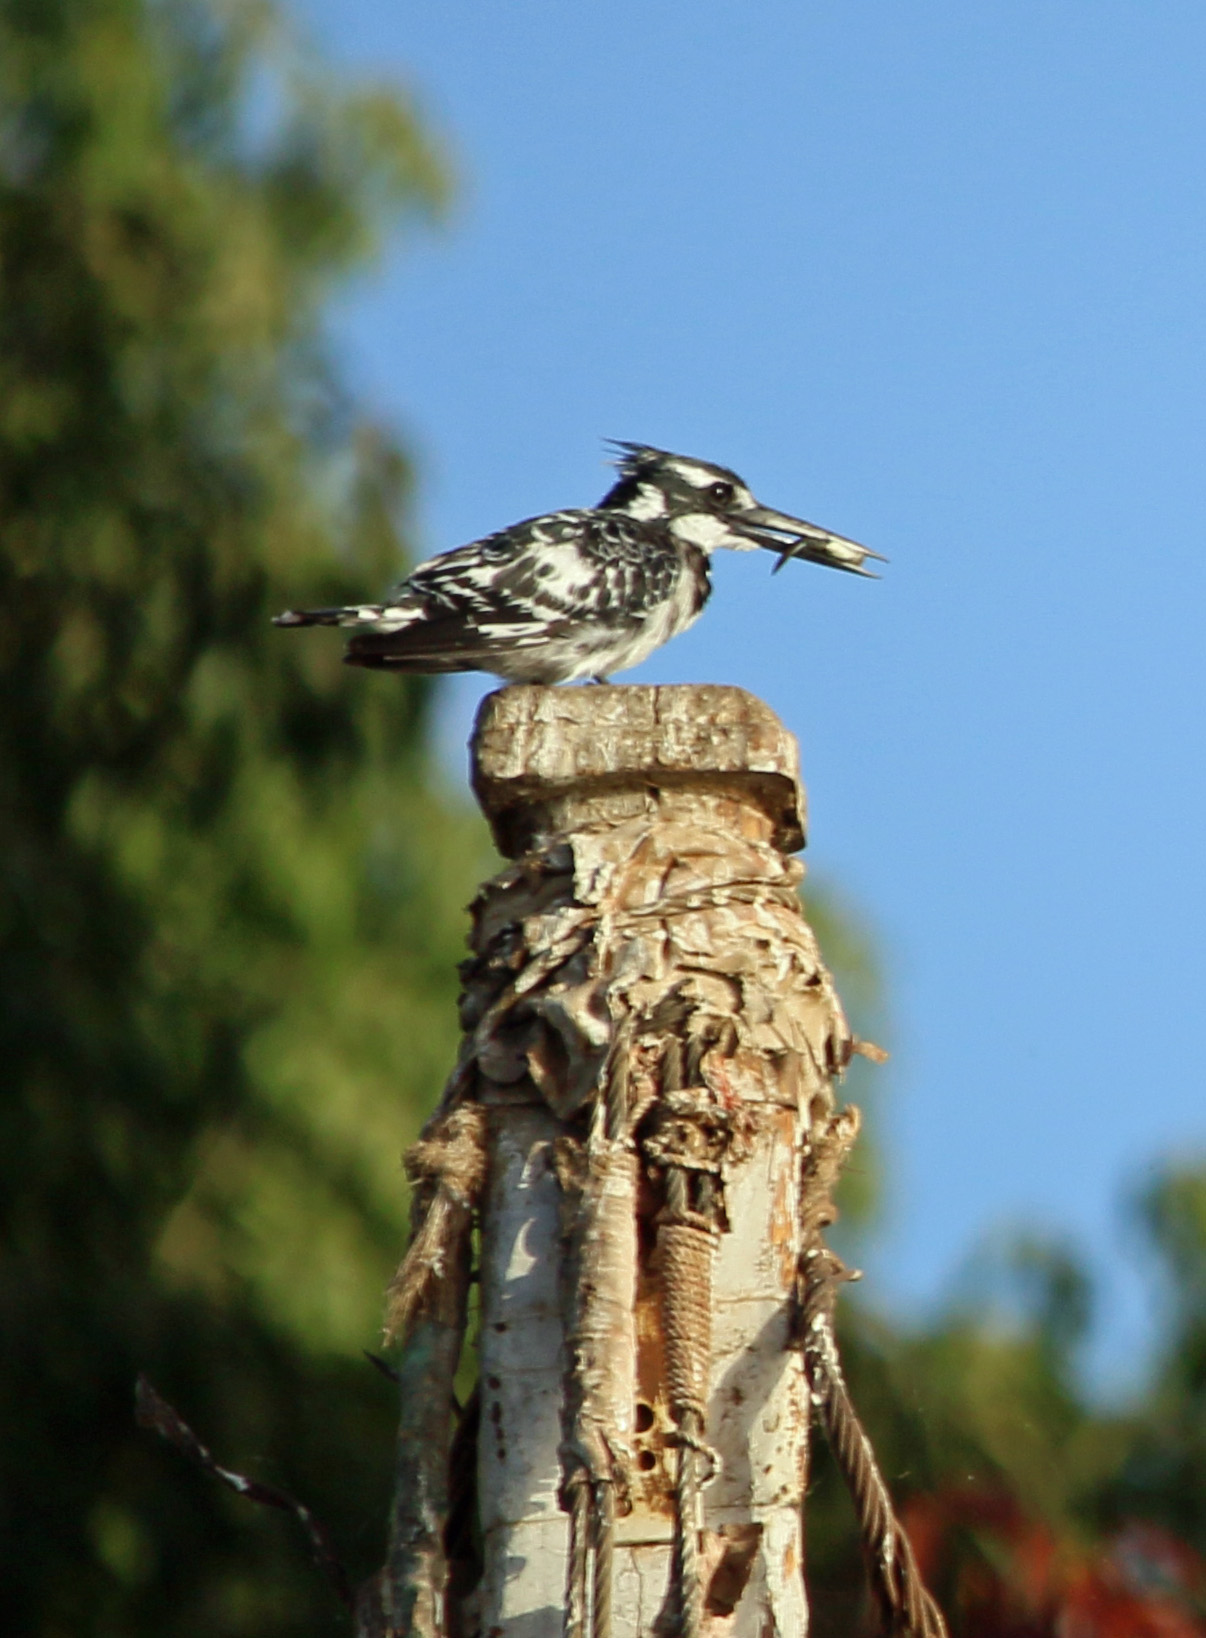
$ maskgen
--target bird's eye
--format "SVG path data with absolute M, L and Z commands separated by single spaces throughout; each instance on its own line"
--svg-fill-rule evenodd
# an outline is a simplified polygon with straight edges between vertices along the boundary
M 717 481 L 710 485 L 708 491 L 710 498 L 719 505 L 728 505 L 734 498 L 734 487 L 731 483 L 724 481 Z

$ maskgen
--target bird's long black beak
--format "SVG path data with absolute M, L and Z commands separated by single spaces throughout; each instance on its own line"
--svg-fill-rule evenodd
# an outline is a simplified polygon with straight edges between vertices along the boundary
M 737 520 L 743 533 L 755 544 L 781 554 L 772 573 L 777 573 L 789 559 L 798 558 L 872 578 L 877 578 L 873 571 L 863 566 L 866 560 L 887 561 L 881 555 L 858 543 L 807 522 L 762 506 L 756 506 L 743 511 Z

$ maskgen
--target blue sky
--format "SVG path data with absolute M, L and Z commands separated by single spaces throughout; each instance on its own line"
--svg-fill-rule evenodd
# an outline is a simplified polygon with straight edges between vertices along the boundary
M 1125 1383 L 1150 1325 L 1152 1270 L 1124 1204 L 1162 1158 L 1206 1150 L 1206 1103 L 1199 1054 L 1206 973 L 1202 747 L 1206 331 L 1206 9 L 1188 0 L 1030 0 L 721 4 L 713 0 L 455 0 L 423 8 L 386 0 L 292 0 L 292 9 L 332 61 L 406 85 L 454 160 L 459 193 L 445 228 L 400 248 L 337 314 L 337 341 L 351 379 L 419 455 L 421 551 L 439 551 L 523 516 L 599 498 L 604 436 L 641 439 L 734 465 L 764 501 L 863 540 L 892 559 L 878 585 L 796 564 L 772 581 L 764 555 L 723 560 L 704 621 L 627 680 L 736 682 L 764 697 L 800 737 L 812 813 L 809 867 L 857 906 L 880 943 L 892 1013 L 881 1128 L 890 1183 L 884 1219 L 864 1258 L 870 1297 L 898 1310 L 939 1299 L 980 1236 L 1020 1224 L 1068 1236 L 1102 1281 L 1098 1380 Z M 454 767 L 474 704 L 489 682 L 469 678 L 447 692 L 442 731 Z

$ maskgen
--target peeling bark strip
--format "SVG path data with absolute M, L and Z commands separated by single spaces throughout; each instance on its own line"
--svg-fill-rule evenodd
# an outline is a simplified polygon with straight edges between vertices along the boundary
M 596 1631 L 604 1627 L 612 1590 L 617 1496 L 627 1505 L 635 1399 L 635 1311 L 637 1256 L 637 1163 L 627 1119 L 627 1036 L 622 1028 L 613 1042 L 585 1147 L 564 1136 L 558 1142 L 558 1176 L 562 1193 L 562 1304 L 566 1320 L 561 1503 L 570 1523 L 566 1585 L 566 1638 L 584 1638 L 589 1625 Z
M 384 1338 L 387 1344 L 408 1337 L 412 1321 L 425 1305 L 447 1308 L 447 1297 L 440 1287 L 448 1277 L 450 1260 L 468 1256 L 468 1240 L 485 1173 L 484 1111 L 472 1104 L 459 1106 L 429 1122 L 422 1139 L 411 1147 L 405 1158 L 406 1171 L 413 1188 L 412 1235 L 408 1250 L 387 1290 Z
M 799 900 L 804 820 L 794 741 L 761 703 L 736 688 L 596 687 L 578 689 L 506 688 L 485 700 L 474 733 L 474 785 L 508 864 L 477 896 L 461 1004 L 463 1046 L 442 1103 L 408 1162 L 417 1186 L 413 1243 L 390 1291 L 390 1329 L 409 1340 L 402 1370 L 409 1374 L 391 1552 L 369 1632 L 444 1638 L 805 1638 L 802 1508 L 811 1402 L 797 1323 L 803 1253 L 822 1245 L 817 1163 L 835 1129 L 833 1082 L 860 1044 L 853 1040 Z M 449 1395 L 464 1319 L 465 1262 L 475 1215 L 480 1234 L 480 1359 L 476 1533 L 465 1526 L 471 1498 L 459 1455 L 454 1508 L 436 1470 L 448 1463 Z

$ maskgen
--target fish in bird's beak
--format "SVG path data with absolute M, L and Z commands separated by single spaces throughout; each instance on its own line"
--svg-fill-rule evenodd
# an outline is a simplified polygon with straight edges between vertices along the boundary
M 886 561 L 881 555 L 858 543 L 807 522 L 762 506 L 745 509 L 736 520 L 745 535 L 756 544 L 781 555 L 772 572 L 777 573 L 789 559 L 798 558 L 872 578 L 879 578 L 864 566 L 865 560 Z

